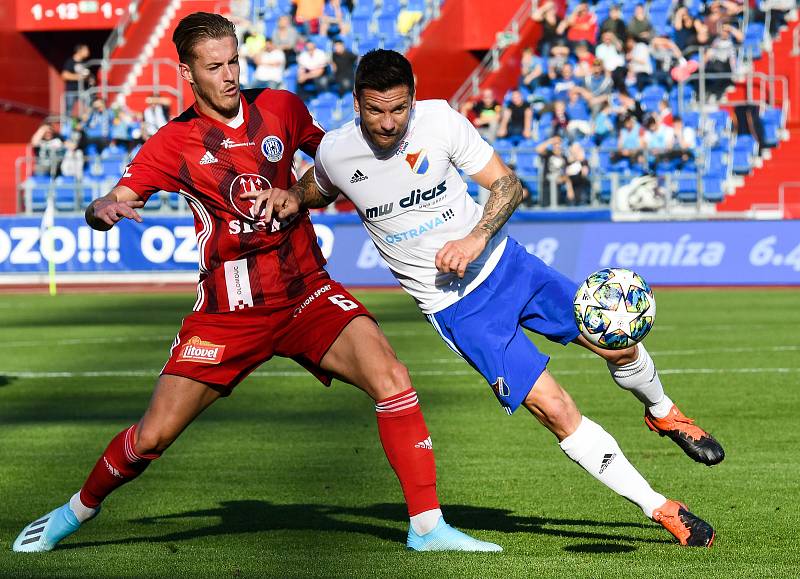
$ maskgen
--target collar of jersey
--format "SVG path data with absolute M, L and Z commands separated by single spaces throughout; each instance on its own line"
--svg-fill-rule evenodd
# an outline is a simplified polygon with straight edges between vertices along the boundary
M 193 106 L 195 111 L 199 117 L 217 126 L 226 131 L 232 131 L 237 133 L 245 131 L 249 121 L 249 111 L 243 96 L 240 91 L 240 107 L 242 107 L 244 122 L 239 127 L 234 129 L 225 123 L 215 119 L 201 112 L 196 102 Z

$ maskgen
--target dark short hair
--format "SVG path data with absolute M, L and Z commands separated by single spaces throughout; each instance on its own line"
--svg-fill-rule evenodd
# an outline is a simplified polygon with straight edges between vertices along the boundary
M 370 89 L 382 92 L 398 86 L 405 86 L 409 88 L 409 93 L 413 96 L 415 89 L 414 76 L 410 62 L 401 54 L 395 51 L 382 49 L 376 49 L 368 52 L 362 57 L 357 67 L 355 75 L 355 89 L 356 95 L 360 95 L 363 90 Z
M 194 48 L 197 43 L 204 40 L 230 37 L 236 39 L 235 29 L 233 23 L 221 15 L 204 12 L 195 12 L 184 17 L 173 32 L 172 40 L 175 45 L 180 63 L 190 63 L 195 57 Z

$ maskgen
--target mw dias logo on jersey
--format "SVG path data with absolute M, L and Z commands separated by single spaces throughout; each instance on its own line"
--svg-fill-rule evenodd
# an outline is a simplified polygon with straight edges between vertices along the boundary
M 226 345 L 218 345 L 202 340 L 199 336 L 194 336 L 187 341 L 182 347 L 176 361 L 179 362 L 192 362 L 210 364 L 220 364 Z
M 409 209 L 415 207 L 423 208 L 434 204 L 434 201 L 447 191 L 446 181 L 443 181 L 436 186 L 430 189 L 424 191 L 417 189 L 411 191 L 409 195 L 401 199 L 397 205 L 403 209 Z M 394 201 L 386 204 L 370 207 L 365 210 L 366 219 L 373 219 L 390 215 L 394 209 Z

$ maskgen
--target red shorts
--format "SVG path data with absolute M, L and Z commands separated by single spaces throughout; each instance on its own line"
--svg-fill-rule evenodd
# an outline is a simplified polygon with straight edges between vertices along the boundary
M 327 386 L 333 377 L 319 367 L 319 363 L 343 330 L 354 318 L 365 315 L 374 319 L 368 310 L 339 283 L 328 278 L 322 278 L 310 285 L 306 295 L 291 307 L 284 309 L 256 307 L 224 313 L 210 313 L 196 312 L 184 319 L 179 333 L 170 351 L 170 357 L 163 369 L 162 374 L 182 376 L 217 387 L 226 395 L 251 372 L 275 355 L 296 360 Z

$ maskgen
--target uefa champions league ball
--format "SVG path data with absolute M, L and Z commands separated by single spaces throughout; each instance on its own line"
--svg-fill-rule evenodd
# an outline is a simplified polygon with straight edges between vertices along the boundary
M 574 298 L 574 314 L 577 325 L 582 335 L 592 343 L 604 349 L 617 350 L 627 348 L 641 341 L 653 327 L 656 311 L 656 303 L 651 289 L 641 276 L 630 270 L 619 268 L 606 268 L 593 273 L 580 286 Z

